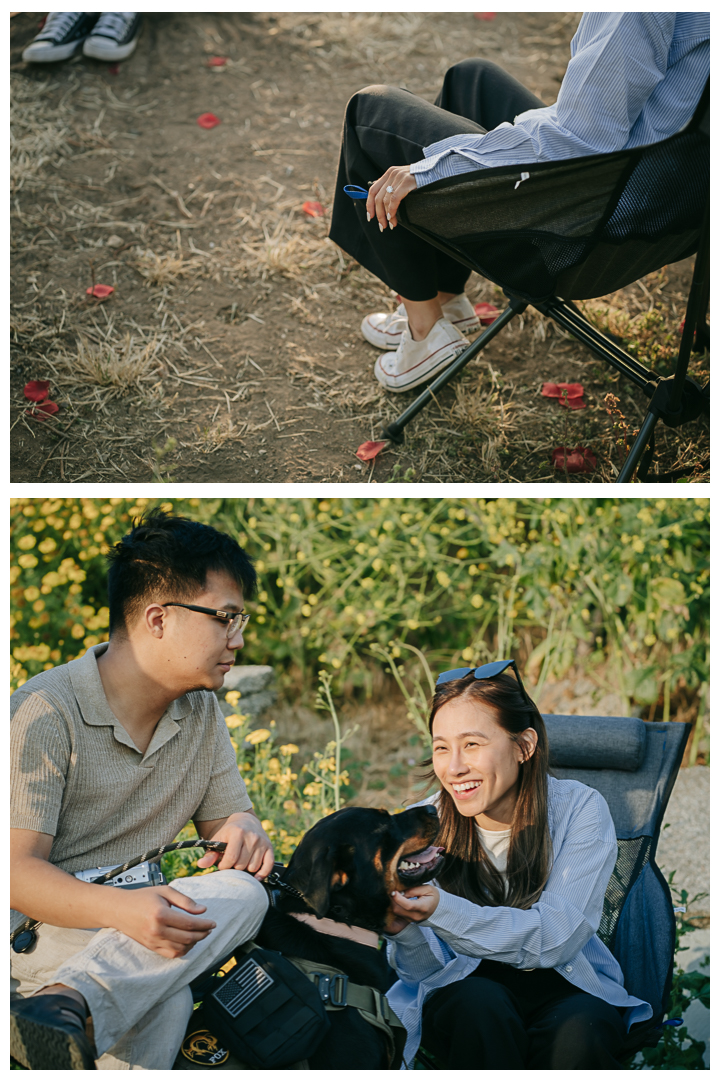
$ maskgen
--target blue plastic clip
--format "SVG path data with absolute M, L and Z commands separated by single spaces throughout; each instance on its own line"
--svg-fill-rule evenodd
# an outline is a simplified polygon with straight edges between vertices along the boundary
M 369 192 L 368 190 L 356 185 L 348 185 L 343 188 L 344 193 L 353 199 L 358 200 L 362 199 L 366 200 L 368 196 Z

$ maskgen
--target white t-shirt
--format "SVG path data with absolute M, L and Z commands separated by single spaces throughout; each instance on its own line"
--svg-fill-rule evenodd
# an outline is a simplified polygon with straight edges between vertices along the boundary
M 481 843 L 490 860 L 506 880 L 507 857 L 512 829 L 499 831 L 492 831 L 476 826 Z

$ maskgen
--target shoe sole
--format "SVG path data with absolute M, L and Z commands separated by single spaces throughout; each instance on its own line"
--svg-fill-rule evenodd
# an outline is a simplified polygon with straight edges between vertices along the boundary
M 123 46 L 107 44 L 104 43 L 103 39 L 91 37 L 87 39 L 83 47 L 83 54 L 88 57 L 100 60 L 113 62 L 123 60 L 130 56 L 135 49 L 137 44 L 137 37 L 128 44 Z
M 60 1029 L 37 1023 L 24 1016 L 11 1015 L 10 1042 L 10 1054 L 16 1061 L 27 1069 L 78 1070 L 96 1069 L 94 1061 L 88 1060 L 81 1047 L 69 1033 Z
M 32 43 L 22 52 L 22 60 L 25 62 L 55 62 L 67 59 L 72 56 L 81 49 L 86 38 L 82 38 L 77 41 L 58 45 L 46 45 L 41 48 L 34 48 Z
M 424 384 L 432 381 L 464 351 L 467 346 L 465 343 L 456 349 L 449 355 L 437 360 L 429 369 L 409 378 L 409 380 L 401 385 L 396 384 L 389 384 L 383 380 L 388 378 L 380 367 L 380 357 L 375 363 L 375 376 L 383 388 L 393 393 L 403 393 L 414 389 Z
M 395 351 L 399 346 L 402 332 L 398 333 L 396 340 L 376 329 L 369 324 L 366 317 L 361 325 L 361 331 L 366 340 L 375 347 L 384 349 L 386 351 Z M 469 333 L 481 328 L 479 320 L 467 318 L 456 321 L 449 320 L 456 329 L 463 333 Z

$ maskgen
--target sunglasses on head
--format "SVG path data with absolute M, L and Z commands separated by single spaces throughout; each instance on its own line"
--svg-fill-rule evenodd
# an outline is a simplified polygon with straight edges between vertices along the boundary
M 441 673 L 436 680 L 436 688 L 448 682 L 466 677 L 473 672 L 475 679 L 489 679 L 502 673 L 508 668 L 512 668 L 521 692 L 526 702 L 531 704 L 522 682 L 516 663 L 513 659 L 495 661 L 475 668 L 468 667 L 449 670 Z

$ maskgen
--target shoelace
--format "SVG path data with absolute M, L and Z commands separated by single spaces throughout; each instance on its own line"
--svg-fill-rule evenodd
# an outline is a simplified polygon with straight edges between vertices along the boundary
M 102 13 L 93 30 L 93 34 L 99 34 L 102 36 L 111 36 L 119 40 L 123 38 L 131 26 L 135 18 L 135 13 Z
M 38 38 L 55 38 L 62 39 L 80 17 L 83 13 L 52 12 L 47 15 L 45 24 Z

